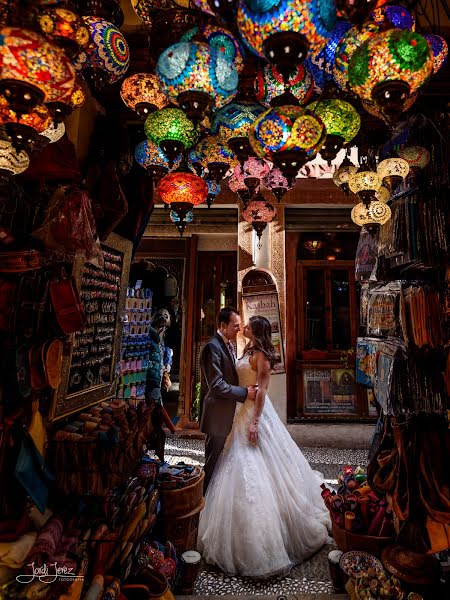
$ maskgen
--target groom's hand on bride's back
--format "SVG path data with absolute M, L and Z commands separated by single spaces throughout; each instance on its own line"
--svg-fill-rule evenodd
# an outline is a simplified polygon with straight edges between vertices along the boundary
M 257 391 L 257 385 L 247 386 L 247 399 L 254 400 L 255 400 Z

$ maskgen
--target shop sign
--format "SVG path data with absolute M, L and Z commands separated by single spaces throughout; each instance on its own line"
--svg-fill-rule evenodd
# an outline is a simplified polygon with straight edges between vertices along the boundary
M 303 372 L 303 376 L 304 410 L 305 414 L 352 414 L 357 413 L 357 389 L 355 379 L 355 373 L 353 369 L 331 368 L 306 368 Z

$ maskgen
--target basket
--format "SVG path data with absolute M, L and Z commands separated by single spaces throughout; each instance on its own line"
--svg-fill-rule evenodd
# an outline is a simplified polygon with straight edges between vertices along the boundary
M 334 538 L 339 550 L 345 552 L 353 550 L 360 550 L 365 551 L 381 559 L 381 554 L 383 549 L 394 542 L 394 537 L 378 537 L 352 533 L 338 527 L 333 523 L 332 529 Z
M 200 504 L 188 513 L 174 518 L 167 518 L 163 520 L 163 538 L 172 542 L 178 555 L 180 555 L 187 550 L 191 550 L 196 548 L 198 528 L 200 513 L 206 503 L 202 497 Z
M 184 515 L 192 511 L 201 504 L 203 496 L 203 486 L 205 475 L 202 471 L 200 475 L 192 484 L 179 489 L 167 490 L 161 489 L 161 511 L 164 516 L 175 517 Z

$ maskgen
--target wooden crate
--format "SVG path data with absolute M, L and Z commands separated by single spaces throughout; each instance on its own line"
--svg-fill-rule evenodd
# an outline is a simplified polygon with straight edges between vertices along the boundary
M 381 559 L 381 553 L 384 548 L 395 541 L 393 537 L 377 537 L 352 533 L 337 527 L 333 522 L 333 536 L 339 549 L 344 552 L 355 550 L 365 551 Z
M 160 489 L 161 499 L 161 511 L 163 516 L 170 518 L 185 515 L 198 507 L 202 500 L 203 496 L 203 486 L 205 475 L 203 471 L 196 481 L 191 485 L 178 489 L 168 490 Z

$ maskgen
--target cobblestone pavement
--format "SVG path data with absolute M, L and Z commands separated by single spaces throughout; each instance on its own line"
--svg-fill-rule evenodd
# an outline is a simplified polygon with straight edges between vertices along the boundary
M 296 567 L 285 577 L 259 581 L 246 578 L 232 577 L 209 565 L 203 563 L 194 591 L 195 595 L 280 595 L 310 593 L 318 593 L 333 594 L 329 575 L 327 556 L 330 550 L 337 547 L 332 543 L 325 546 L 315 555 L 307 561 Z M 321 472 L 327 482 L 332 485 L 337 485 L 336 475 L 345 464 L 367 466 L 367 450 L 319 448 L 306 447 L 301 450 L 310 463 L 312 468 Z M 168 463 L 173 464 L 182 461 L 195 465 L 204 465 L 204 441 L 194 439 L 180 439 L 173 437 L 168 437 L 166 441 L 165 456 Z

